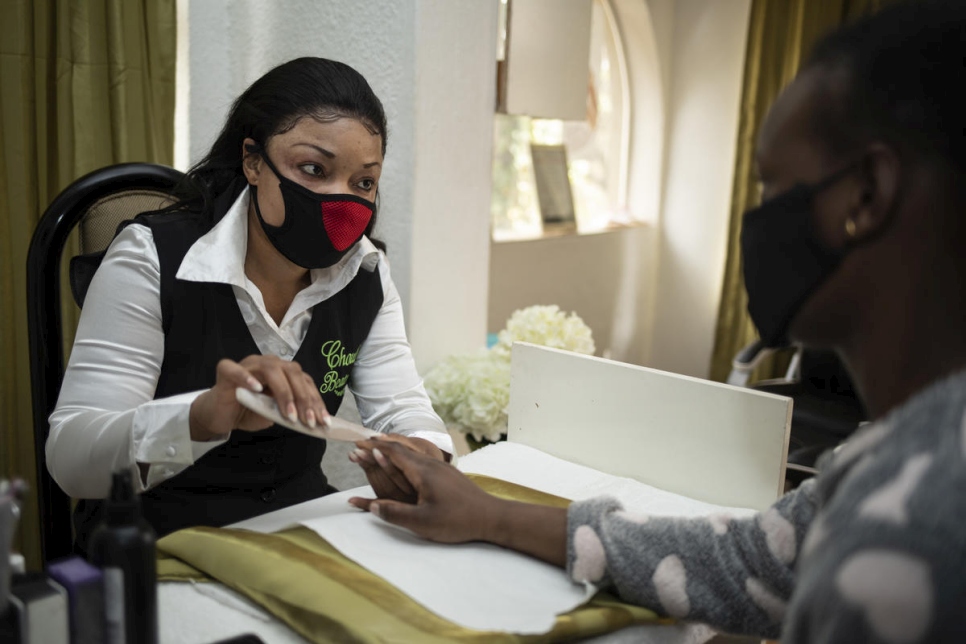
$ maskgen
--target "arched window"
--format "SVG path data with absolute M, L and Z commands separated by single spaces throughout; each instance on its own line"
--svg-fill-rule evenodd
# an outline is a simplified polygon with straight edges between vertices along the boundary
M 578 232 L 595 232 L 632 221 L 627 206 L 628 149 L 630 136 L 631 96 L 623 45 L 609 0 L 594 0 L 592 9 L 587 112 L 587 119 L 579 121 L 550 120 L 497 113 L 494 131 L 492 218 L 492 233 L 495 240 L 530 238 L 543 234 L 530 145 L 564 145 L 567 153 L 570 182 Z

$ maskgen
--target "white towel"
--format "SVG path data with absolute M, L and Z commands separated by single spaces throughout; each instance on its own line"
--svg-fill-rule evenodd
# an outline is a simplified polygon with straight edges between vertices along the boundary
M 714 505 L 662 490 L 629 478 L 615 476 L 557 458 L 530 447 L 512 442 L 499 442 L 476 451 L 461 459 L 459 466 L 463 472 L 490 476 L 573 500 L 582 500 L 604 495 L 616 497 L 626 508 L 664 516 L 701 516 L 722 511 L 735 516 L 747 516 L 754 514 L 754 510 Z

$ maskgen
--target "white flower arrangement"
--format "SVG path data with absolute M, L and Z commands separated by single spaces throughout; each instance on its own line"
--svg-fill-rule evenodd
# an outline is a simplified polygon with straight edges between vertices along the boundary
M 595 352 L 595 346 L 590 329 L 577 314 L 572 312 L 569 316 L 562 312 L 557 305 L 537 305 L 515 311 L 508 320 L 506 328 L 499 333 L 498 342 L 494 350 L 501 353 L 505 353 L 508 359 L 513 342 L 524 342 L 591 355 Z
M 496 442 L 506 430 L 509 394 L 510 360 L 495 357 L 492 351 L 483 349 L 473 354 L 450 356 L 439 363 L 430 371 L 425 380 L 425 387 L 436 411 L 447 424 L 472 435 L 478 441 L 485 439 Z
M 574 313 L 567 315 L 555 305 L 545 306 L 534 306 L 515 311 L 508 320 L 506 328 L 499 333 L 497 344 L 491 349 L 469 354 L 451 356 L 438 363 L 425 377 L 425 387 L 436 411 L 447 424 L 473 436 L 475 440 L 497 441 L 506 432 L 510 376 L 510 350 L 513 342 L 520 341 L 592 355 L 595 350 L 591 329 Z

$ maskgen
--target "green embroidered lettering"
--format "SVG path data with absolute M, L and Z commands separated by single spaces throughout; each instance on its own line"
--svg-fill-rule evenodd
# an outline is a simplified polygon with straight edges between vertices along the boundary
M 349 379 L 349 374 L 341 375 L 338 370 L 350 367 L 355 363 L 358 352 L 348 353 L 340 340 L 330 340 L 323 343 L 320 350 L 330 371 L 325 374 L 319 387 L 319 391 L 323 394 L 332 393 L 340 397 L 344 395 L 345 387 Z
M 335 369 L 352 365 L 356 359 L 358 351 L 351 353 L 347 353 L 340 340 L 329 340 L 324 343 L 321 348 L 321 353 L 326 359 L 326 363 L 330 369 Z
M 326 373 L 319 388 L 320 394 L 325 394 L 332 392 L 341 397 L 344 393 L 345 387 L 349 379 L 349 375 L 340 376 L 338 372 L 333 370 Z

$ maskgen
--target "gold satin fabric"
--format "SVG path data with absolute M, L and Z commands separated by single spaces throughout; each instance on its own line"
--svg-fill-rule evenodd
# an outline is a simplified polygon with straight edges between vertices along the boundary
M 164 581 L 216 580 L 250 598 L 307 639 L 314 642 L 461 642 L 513 643 L 566 641 L 607 633 L 633 624 L 662 622 L 651 610 L 622 603 L 607 594 L 599 594 L 587 604 L 557 618 L 556 625 L 548 635 L 530 636 L 469 630 L 435 615 L 379 577 L 345 557 L 308 528 L 298 527 L 268 535 L 236 529 L 190 528 L 169 535 L 158 541 L 158 577 Z M 470 475 L 475 482 L 490 493 L 503 498 L 566 508 L 568 500 L 492 478 Z
M 892 0 L 752 0 L 746 55 L 728 239 L 728 249 L 711 366 L 711 379 L 724 382 L 730 373 L 732 360 L 739 351 L 759 336 L 747 312 L 747 298 L 741 268 L 740 229 L 743 212 L 758 205 L 758 188 L 754 164 L 754 157 L 757 134 L 770 106 L 780 92 L 794 77 L 813 45 L 826 31 L 852 19 L 877 10 Z M 764 362 L 753 374 L 752 380 L 782 376 L 788 364 L 788 354 Z
M 0 364 L 0 477 L 22 477 L 32 486 L 14 545 L 26 556 L 29 568 L 39 568 L 39 518 L 37 513 L 26 315 L 26 259 L 32 232 L 49 202 L 72 181 L 97 168 L 128 161 L 147 161 L 170 165 L 173 161 L 176 28 L 175 0 L 6 0 L 0 4 L 0 210 Z M 79 313 L 68 291 L 63 292 L 65 346 L 69 347 Z

